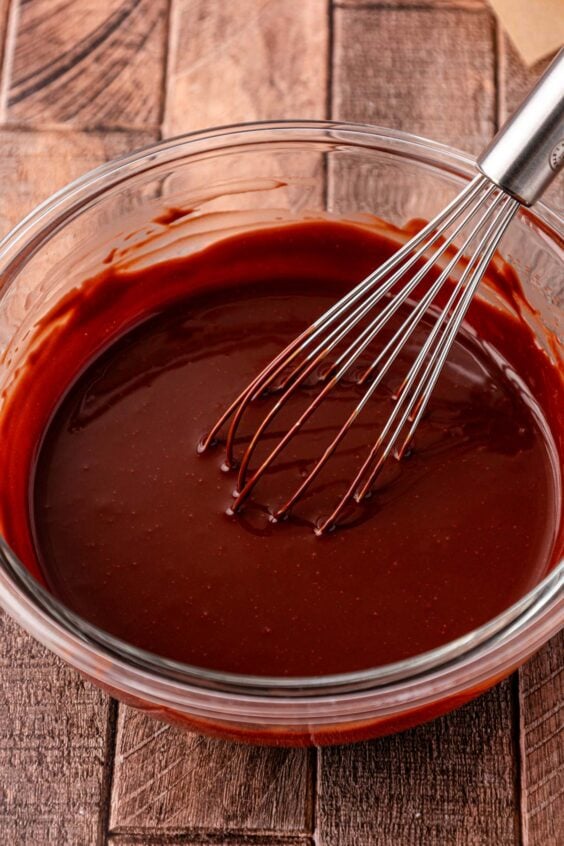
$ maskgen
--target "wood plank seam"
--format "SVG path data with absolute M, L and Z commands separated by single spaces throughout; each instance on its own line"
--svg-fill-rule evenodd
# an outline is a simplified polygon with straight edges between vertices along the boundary
M 526 846 L 525 841 L 524 807 L 523 770 L 521 712 L 519 686 L 519 677 L 516 671 L 511 677 L 511 699 L 512 703 L 511 724 L 511 730 L 513 749 L 513 764 L 515 799 L 516 829 L 517 840 L 520 846 Z
M 476 2 L 472 0 L 436 0 L 436 2 L 426 2 L 412 3 L 389 0 L 389 2 L 379 2 L 376 0 L 363 2 L 363 0 L 353 3 L 348 3 L 341 0 L 333 0 L 334 7 L 349 11 L 364 10 L 378 10 L 403 11 L 407 10 L 412 11 L 423 11 L 432 13 L 439 10 L 444 11 L 452 10 L 470 12 L 484 12 L 484 3 Z
M 183 844 L 194 844 L 194 846 L 317 846 L 311 835 L 287 835 L 277 832 L 266 835 L 252 833 L 250 834 L 238 835 L 231 832 L 212 832 L 196 833 L 192 832 L 170 833 L 154 829 L 149 832 L 145 830 L 132 832 L 125 834 L 110 834 L 106 846 L 148 846 L 175 846 Z
M 325 116 L 327 120 L 331 120 L 333 116 L 333 96 L 334 74 L 334 61 L 335 39 L 334 16 L 334 10 L 337 4 L 332 0 L 327 0 L 327 63 L 326 86 L 326 112 Z M 325 191 L 327 187 L 325 184 Z
M 118 136 L 123 135 L 142 134 L 143 130 L 137 125 L 120 124 L 99 126 L 93 125 L 77 129 L 71 125 L 63 123 L 46 123 L 38 126 L 19 121 L 6 119 L 5 123 L 0 121 L 0 129 L 2 133 L 27 133 L 31 135 L 39 135 L 44 132 L 55 133 L 72 137 L 78 134 L 85 136 L 92 135 Z M 150 127 L 147 129 L 156 143 L 160 137 L 160 127 Z
M 318 838 L 310 833 L 286 832 L 276 828 L 258 828 L 250 830 L 242 827 L 211 829 L 206 826 L 174 827 L 163 829 L 155 827 L 150 827 L 123 825 L 109 830 L 107 836 L 108 840 L 119 837 L 140 837 L 151 838 L 157 835 L 167 838 L 183 838 L 188 842 L 198 841 L 204 838 L 213 842 L 217 841 L 230 840 L 237 841 L 276 838 L 276 842 L 283 843 L 306 842 L 313 841 L 318 845 Z
M 160 107 L 158 131 L 160 140 L 163 140 L 163 134 L 165 118 L 167 110 L 167 101 L 172 65 L 171 44 L 176 43 L 173 37 L 174 13 L 176 4 L 174 0 L 167 0 L 165 16 L 165 31 L 166 35 L 164 49 L 164 56 L 163 58 L 164 70 L 161 81 L 161 88 Z
M 321 846 L 318 811 L 320 802 L 322 755 L 321 747 L 316 746 L 310 751 L 309 766 L 310 773 L 309 786 L 311 792 L 309 814 L 310 829 L 312 833 L 311 840 L 312 846 Z M 327 120 L 333 120 L 333 108 L 335 53 L 335 10 L 336 4 L 335 0 L 327 0 L 326 16 L 327 26 L 327 59 L 325 116 Z M 323 182 L 324 205 L 327 210 L 330 202 L 329 187 L 329 172 L 328 153 L 323 156 Z
M 556 638 L 539 652 L 519 671 L 520 724 L 520 751 L 523 764 L 521 805 L 522 809 L 524 834 L 523 839 L 524 846 L 554 846 L 561 841 L 563 819 L 562 814 L 564 788 L 562 743 L 558 740 L 563 730 L 561 715 L 563 706 L 561 693 L 562 689 L 563 668 L 559 653 L 560 640 Z
M 2 58 L 0 76 L 0 124 L 6 124 L 7 105 L 9 93 L 10 79 L 10 69 L 13 65 L 13 60 L 15 51 L 17 30 L 19 21 L 19 0 L 8 0 L 9 3 L 7 16 L 7 20 L 2 48 Z
M 165 133 L 165 126 L 166 118 L 169 113 L 172 96 L 172 81 L 177 61 L 179 38 L 175 36 L 180 30 L 180 17 L 179 0 L 169 0 L 167 10 L 166 32 L 167 32 L 165 59 L 165 71 L 163 77 L 163 85 L 162 108 L 159 131 L 161 140 L 164 137 L 168 137 L 169 133 Z
M 522 753 L 521 720 L 521 707 L 519 689 L 519 677 L 516 671 L 511 677 L 511 699 L 512 703 L 511 724 L 514 763 L 513 767 L 514 779 L 516 827 L 516 837 L 520 846 L 526 846 L 525 839 L 524 796 L 523 777 L 524 758 Z M 495 131 L 497 132 L 505 120 L 502 113 L 503 104 L 502 91 L 503 86 L 502 67 L 504 44 L 504 35 L 497 17 L 492 19 L 492 24 L 494 31 L 493 43 L 494 61 L 494 111 Z
M 110 826 L 111 799 L 113 780 L 116 748 L 118 703 L 115 699 L 110 699 L 107 724 L 106 729 L 106 753 L 104 763 L 102 787 L 102 804 L 99 822 L 99 846 L 105 846 L 108 838 Z
M 309 814 L 309 822 L 312 840 L 315 846 L 320 846 L 320 838 L 318 822 L 318 811 L 320 799 L 320 791 L 321 787 L 320 776 L 320 772 L 322 764 L 321 759 L 321 747 L 316 746 L 310 750 L 310 759 L 309 763 L 310 777 L 308 784 L 310 791 Z
M 492 25 L 494 29 L 493 47 L 494 51 L 494 95 L 495 99 L 494 110 L 495 130 L 497 133 L 504 121 L 504 117 L 502 112 L 503 106 L 503 70 L 502 72 L 504 45 L 504 34 L 498 19 L 493 17 L 492 20 Z

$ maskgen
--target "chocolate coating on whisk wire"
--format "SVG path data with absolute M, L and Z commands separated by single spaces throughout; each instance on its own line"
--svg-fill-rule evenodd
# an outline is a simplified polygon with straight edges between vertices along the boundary
M 222 427 L 231 418 L 226 441 L 227 464 L 235 466 L 234 444 L 247 407 L 283 377 L 275 392 L 276 400 L 251 437 L 241 457 L 233 511 L 238 511 L 265 473 L 337 385 L 348 376 L 363 354 L 383 336 L 391 318 L 412 301 L 404 320 L 361 373 L 356 383 L 365 388 L 363 395 L 300 485 L 274 513 L 276 520 L 285 517 L 329 461 L 424 318 L 431 317 L 430 330 L 396 394 L 393 410 L 372 445 L 367 444 L 368 454 L 332 513 L 315 528 L 319 535 L 333 527 L 351 500 L 362 501 L 390 455 L 401 459 L 411 441 L 472 298 L 504 232 L 520 204 L 495 188 L 484 176 L 478 176 L 448 206 L 388 260 L 316 320 L 264 368 L 219 419 L 201 445 L 204 450 L 216 439 Z M 317 381 L 317 394 L 252 471 L 250 463 L 263 437 L 292 395 L 304 387 L 335 350 L 337 355 Z M 430 276 L 444 257 L 449 259 L 434 281 Z M 446 303 L 437 310 L 438 300 L 450 288 Z M 454 243 L 460 234 L 465 235 L 459 248 Z M 454 279 L 455 270 L 461 269 L 458 279 Z

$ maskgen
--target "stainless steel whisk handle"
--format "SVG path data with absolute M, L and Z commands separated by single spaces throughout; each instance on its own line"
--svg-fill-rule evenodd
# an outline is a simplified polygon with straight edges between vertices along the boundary
M 484 175 L 524 205 L 530 206 L 540 197 L 564 165 L 564 47 L 559 53 L 519 108 L 500 130 L 478 159 L 478 167 Z

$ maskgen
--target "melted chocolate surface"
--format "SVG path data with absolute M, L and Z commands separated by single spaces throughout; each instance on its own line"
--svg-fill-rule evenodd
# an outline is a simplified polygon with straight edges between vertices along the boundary
M 38 346 L 30 373 L 21 379 L 18 420 L 4 416 L 4 434 L 20 456 L 19 466 L 5 458 L 4 466 L 13 484 L 3 510 L 6 535 L 26 563 L 38 565 L 51 591 L 78 614 L 129 643 L 161 655 L 203 667 L 250 674 L 297 676 L 349 672 L 400 660 L 448 642 L 495 617 L 532 588 L 547 572 L 561 550 L 557 447 L 548 432 L 558 426 L 560 376 L 538 348 L 527 325 L 476 300 L 452 351 L 407 459 L 389 462 L 367 501 L 350 511 L 339 530 L 317 539 L 311 528 L 331 509 L 369 450 L 393 405 L 392 395 L 429 328 L 423 325 L 397 361 L 347 439 L 288 520 L 274 525 L 269 515 L 297 486 L 363 392 L 354 381 L 344 381 L 285 452 L 240 515 L 227 514 L 237 476 L 222 469 L 222 447 L 198 455 L 197 443 L 231 400 L 281 348 L 396 247 L 391 241 L 364 228 L 330 222 L 311 222 L 238 236 L 191 257 L 124 274 L 109 268 L 59 307 L 66 320 Z M 255 467 L 317 390 L 313 385 L 300 392 L 273 424 L 252 463 Z M 269 407 L 267 398 L 254 403 L 242 424 L 241 436 L 251 434 Z M 36 375 L 43 366 L 47 373 L 40 386 Z

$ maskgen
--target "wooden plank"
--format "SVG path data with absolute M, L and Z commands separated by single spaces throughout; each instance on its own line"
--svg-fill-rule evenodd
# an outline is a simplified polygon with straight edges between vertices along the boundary
M 327 53 L 328 32 L 327 21 L 327 0 L 242 0 L 235 3 L 210 3 L 205 0 L 173 0 L 166 111 L 164 129 L 166 135 L 234 122 L 283 118 L 324 118 L 326 109 Z
M 506 682 L 474 702 L 452 714 L 405 733 L 356 746 L 321 749 L 321 777 L 318 802 L 320 842 L 325 846 L 356 842 L 366 846 L 396 846 L 400 844 L 421 844 L 425 846 L 486 846 L 507 846 L 518 842 L 518 825 L 514 803 L 514 769 L 512 760 L 511 717 L 511 684 Z
M 109 699 L 26 635 L 4 614 L 0 621 L 0 842 L 22 846 L 29 844 L 50 844 L 95 843 L 103 821 L 104 775 L 108 745 Z
M 336 8 L 334 15 L 335 39 L 333 117 L 381 124 L 424 135 L 476 153 L 495 130 L 494 63 L 495 36 L 492 15 L 487 11 L 467 11 L 456 8 L 418 8 Z
M 524 841 L 527 846 L 560 846 L 564 841 L 564 631 L 546 645 L 519 673 L 522 772 L 521 776 Z
M 564 740 L 563 736 L 564 716 L 564 636 L 562 633 L 550 641 L 538 654 L 519 671 L 519 702 L 521 737 L 521 804 L 525 846 L 556 846 L 564 841 Z M 549 63 L 550 58 L 540 61 L 530 69 L 526 67 L 507 36 L 500 31 L 498 37 L 499 77 L 499 117 L 500 123 L 508 118 Z M 564 186 L 561 178 L 547 193 L 544 199 L 556 208 L 564 209 Z
M 260 748 L 213 740 L 159 723 L 132 709 L 122 708 L 119 716 L 113 785 L 110 827 L 113 834 L 157 829 L 161 831 L 257 833 L 275 832 L 279 835 L 310 832 L 311 828 L 311 774 L 308 750 Z
M 80 133 L 53 131 L 31 132 L 16 130 L 0 130 L 0 179 L 3 189 L 0 199 L 0 232 L 2 236 L 38 203 L 66 183 L 105 161 L 134 149 L 151 143 L 155 136 L 147 132 L 125 133 Z
M 105 826 L 106 764 L 110 734 L 111 712 L 109 699 L 23 632 L 8 616 L 0 616 L 0 840 L 1 844 L 55 846 L 96 843 Z M 110 137 L 57 132 L 37 133 L 0 131 L 0 178 L 3 188 L 0 198 L 0 232 L 1 236 L 39 201 L 71 179 L 107 159 L 148 142 L 148 135 L 117 133 Z
M 323 846 L 357 841 L 366 846 L 395 846 L 399 844 L 507 846 L 519 842 L 519 820 L 515 786 L 517 775 L 514 759 L 512 682 L 508 681 L 470 705 L 433 723 L 400 735 L 353 747 L 321 750 L 317 834 Z M 411 5 L 403 3 L 367 7 L 351 4 L 334 8 L 334 32 L 333 117 L 387 124 L 477 152 L 496 129 L 495 60 L 495 28 L 489 10 L 424 3 Z M 357 206 L 366 211 L 387 209 L 382 194 L 390 190 L 390 217 L 396 205 L 418 215 L 410 203 L 415 199 L 421 207 L 419 214 L 429 213 L 410 181 L 399 173 L 344 179 L 337 163 L 330 173 L 329 197 L 337 209 Z M 444 198 L 428 197 L 431 204 Z M 381 179 L 390 181 L 382 190 Z
M 37 0 L 31 2 L 17 0 L 19 8 L 7 97 L 7 120 L 15 124 L 50 128 L 60 126 L 84 129 L 103 128 L 155 128 L 161 123 L 167 22 L 167 0 Z
M 173 0 L 164 133 L 171 134 L 235 121 L 294 116 L 325 117 L 326 106 L 328 20 L 326 0 L 243 0 L 238 4 L 208 3 L 204 0 Z M 111 822 L 112 832 L 163 830 L 168 833 L 180 828 L 195 837 L 198 831 L 250 832 L 275 831 L 277 838 L 311 830 L 311 772 L 308 752 L 256 749 L 217 742 L 164 727 L 128 709 L 121 709 L 113 788 Z M 190 173 L 175 180 L 173 190 L 189 190 Z M 244 175 L 244 163 L 234 176 Z M 276 166 L 265 157 L 265 167 Z

